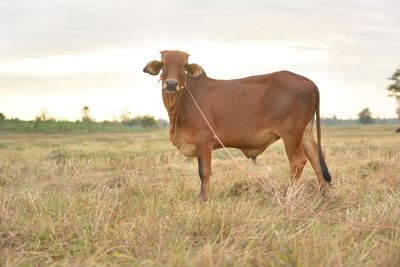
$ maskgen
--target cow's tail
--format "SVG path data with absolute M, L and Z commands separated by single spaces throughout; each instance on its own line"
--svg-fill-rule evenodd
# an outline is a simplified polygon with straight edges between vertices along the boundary
M 321 146 L 321 134 L 320 115 L 320 98 L 319 91 L 317 87 L 315 87 L 316 89 L 316 106 L 315 110 L 316 116 L 317 136 L 318 147 L 319 155 L 319 160 L 322 171 L 323 177 L 327 183 L 331 183 L 331 176 L 325 161 L 324 158 Z

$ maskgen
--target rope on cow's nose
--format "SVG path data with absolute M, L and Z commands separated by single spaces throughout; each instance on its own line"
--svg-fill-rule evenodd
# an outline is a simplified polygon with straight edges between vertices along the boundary
M 286 197 L 279 195 L 276 191 L 269 188 L 257 178 L 253 180 L 258 184 L 266 191 L 277 197 L 280 203 L 283 202 L 291 205 L 311 215 L 316 216 L 320 218 L 327 219 L 340 222 L 341 221 L 353 226 L 362 228 L 375 229 L 381 229 L 399 231 L 400 233 L 400 227 L 390 225 L 380 224 L 367 224 L 351 220 L 352 219 L 343 218 L 332 215 L 326 214 L 321 213 L 323 212 L 317 212 L 309 208 L 300 205 L 295 203 Z M 195 105 L 208 126 L 214 135 L 214 139 L 216 139 L 224 149 L 229 156 L 236 164 L 246 175 L 248 180 L 250 180 L 250 176 L 243 165 L 236 159 L 233 156 L 220 139 L 202 111 L 200 107 L 194 97 L 190 89 L 187 84 L 186 74 L 185 76 L 185 86 Z M 296 217 L 292 217 L 295 219 L 300 219 Z

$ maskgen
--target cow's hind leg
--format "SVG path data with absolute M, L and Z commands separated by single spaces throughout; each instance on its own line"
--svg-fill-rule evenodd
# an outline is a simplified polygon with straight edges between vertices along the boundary
M 303 136 L 302 143 L 305 153 L 311 164 L 315 172 L 318 179 L 320 189 L 324 189 L 328 184 L 324 177 L 323 171 L 321 165 L 321 160 L 324 161 L 324 157 L 321 151 L 321 159 L 320 157 L 318 145 L 314 137 L 312 129 L 312 122 L 310 122 L 307 126 L 306 130 L 304 132 Z M 325 164 L 325 162 L 322 163 Z
M 290 177 L 291 183 L 293 183 L 297 181 L 300 177 L 307 161 L 301 142 L 301 137 L 287 136 L 289 137 L 284 137 L 282 138 L 285 146 L 286 153 L 288 157 L 290 166 Z
M 200 198 L 203 202 L 208 200 L 209 190 L 209 180 L 211 173 L 212 150 L 212 144 L 203 144 L 205 145 L 200 145 L 197 147 L 197 151 L 198 157 L 197 155 L 198 163 L 198 169 L 199 175 L 201 182 Z

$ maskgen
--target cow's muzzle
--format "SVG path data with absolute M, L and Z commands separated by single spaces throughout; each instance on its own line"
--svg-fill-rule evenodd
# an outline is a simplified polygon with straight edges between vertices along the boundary
M 165 89 L 168 91 L 178 91 L 179 89 L 178 82 L 174 80 L 166 80 L 165 85 Z

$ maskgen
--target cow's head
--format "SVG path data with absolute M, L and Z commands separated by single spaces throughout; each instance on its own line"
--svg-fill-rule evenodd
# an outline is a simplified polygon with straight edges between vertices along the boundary
M 205 74 L 203 69 L 197 64 L 189 64 L 188 61 L 189 54 L 179 51 L 175 50 L 173 51 L 168 50 L 164 51 L 161 51 L 161 61 L 155 60 L 151 61 L 144 67 L 143 71 L 152 75 L 158 75 L 162 71 L 160 78 L 162 84 L 163 100 L 168 110 L 176 106 L 176 102 L 181 91 L 185 88 L 186 82 L 186 75 L 192 78 L 200 77 Z

